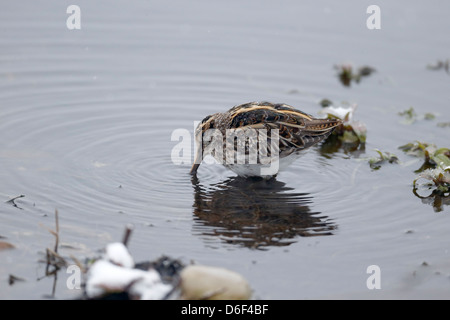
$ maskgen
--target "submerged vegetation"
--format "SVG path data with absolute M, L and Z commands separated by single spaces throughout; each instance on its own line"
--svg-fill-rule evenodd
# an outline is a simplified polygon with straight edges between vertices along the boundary
M 341 147 L 343 147 L 345 151 L 349 151 L 364 150 L 366 141 L 367 131 L 366 125 L 362 122 L 353 120 L 354 113 L 357 107 L 355 103 L 349 107 L 333 107 L 331 101 L 327 100 L 331 104 L 318 112 L 324 114 L 329 118 L 337 118 L 343 121 L 342 125 L 338 126 L 322 145 L 321 149 L 322 153 L 328 153 L 337 151 Z
M 364 66 L 357 68 L 353 67 L 351 64 L 340 64 L 333 67 L 337 70 L 337 74 L 340 81 L 343 85 L 349 87 L 351 84 L 351 82 L 359 83 L 363 77 L 367 77 L 377 70 L 369 66 Z
M 429 112 L 422 115 L 418 115 L 412 106 L 410 108 L 403 111 L 399 112 L 398 113 L 399 116 L 403 117 L 402 123 L 407 124 L 411 124 L 417 121 L 422 119 L 429 120 L 434 120 L 437 116 L 433 113 Z
M 435 145 L 417 141 L 398 147 L 407 155 L 422 158 L 424 162 L 415 172 L 418 176 L 413 180 L 413 193 L 425 203 L 431 203 L 436 211 L 442 211 L 442 205 L 450 203 L 450 148 L 439 148 Z M 321 145 L 321 154 L 335 152 L 342 147 L 345 152 L 364 151 L 367 133 L 366 125 L 361 122 L 352 120 L 357 105 L 347 107 L 335 107 L 330 99 L 322 99 L 318 104 L 323 108 L 319 113 L 325 114 L 329 118 L 340 118 L 344 123 L 334 131 Z M 343 85 L 349 87 L 352 82 L 359 83 L 362 78 L 370 75 L 375 72 L 374 68 L 367 66 L 357 68 L 350 64 L 339 64 L 334 66 L 340 81 Z M 397 113 L 402 118 L 401 123 L 410 125 L 420 120 L 435 120 L 437 115 L 431 112 L 418 114 L 412 106 Z M 379 155 L 375 157 L 365 158 L 372 170 L 379 170 L 384 163 L 400 163 L 399 159 L 395 154 L 374 149 Z M 450 59 L 444 60 L 438 60 L 436 64 L 430 64 L 426 67 L 431 70 L 444 70 L 450 74 Z M 425 186 L 432 191 L 430 195 L 425 197 L 421 196 L 417 193 L 418 188 Z M 438 122 L 437 126 L 443 128 L 450 127 L 450 122 Z M 423 180 L 429 180 L 425 185 Z
M 402 121 L 406 124 L 410 124 L 416 121 L 417 117 L 417 115 L 413 107 L 410 107 L 409 109 L 399 112 L 398 115 L 404 117 L 404 121 Z
M 410 143 L 398 147 L 407 154 L 416 157 L 421 158 L 425 161 L 420 168 L 414 172 L 419 173 L 427 169 L 431 168 L 435 168 L 442 163 L 442 165 L 446 167 L 450 166 L 450 149 L 446 148 L 439 148 L 435 145 L 417 141 Z
M 413 182 L 413 191 L 414 195 L 421 199 L 425 203 L 431 204 L 436 212 L 439 212 L 443 210 L 442 205 L 450 205 L 450 166 L 444 167 L 441 163 L 434 169 L 427 169 L 421 172 L 417 178 Z M 430 194 L 426 196 L 423 196 L 418 193 L 418 188 L 431 190 Z M 421 179 L 424 180 L 428 180 L 428 182 L 420 184 L 417 182 Z
M 378 153 L 378 157 L 374 157 L 369 159 L 368 161 L 370 166 L 373 170 L 377 170 L 380 169 L 381 165 L 385 163 L 398 163 L 399 161 L 398 157 L 397 156 L 393 154 L 388 152 L 384 152 L 384 153 L 377 149 L 374 150 Z
M 442 204 L 450 204 L 450 149 L 446 148 L 439 148 L 435 145 L 417 141 L 399 147 L 399 149 L 403 150 L 406 154 L 420 158 L 422 158 L 424 161 L 420 168 L 415 171 L 419 176 L 413 181 L 413 193 L 423 201 L 423 202 L 432 204 L 435 211 L 442 211 Z M 419 195 L 418 188 L 431 190 L 431 193 L 427 196 L 423 196 Z M 428 182 L 419 184 L 418 181 L 428 180 Z
M 423 171 L 419 174 L 419 177 L 414 180 L 413 184 L 416 189 L 416 184 L 419 179 L 425 179 L 433 182 L 428 185 L 431 187 L 435 187 L 437 192 L 444 196 L 450 192 L 450 166 L 444 167 L 441 162 L 435 169 L 427 169 Z
M 450 122 L 440 122 L 436 124 L 438 125 L 437 126 L 442 128 L 449 127 L 450 127 Z
M 448 60 L 439 60 L 435 63 L 437 64 L 429 64 L 427 65 L 427 69 L 432 70 L 442 70 L 442 69 L 446 71 L 446 73 L 450 74 L 450 59 L 446 59 Z

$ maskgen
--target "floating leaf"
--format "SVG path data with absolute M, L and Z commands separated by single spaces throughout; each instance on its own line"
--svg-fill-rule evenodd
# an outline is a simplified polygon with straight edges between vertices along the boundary
M 433 206 L 435 212 L 439 212 L 443 210 L 442 207 L 444 205 L 450 205 L 450 166 L 445 167 L 441 162 L 437 167 L 433 169 L 429 168 L 420 173 L 418 177 L 413 181 L 413 194 L 417 197 L 421 199 L 423 203 L 429 204 Z M 427 196 L 423 196 L 419 195 L 417 191 L 419 187 L 425 187 L 429 190 L 432 189 L 431 193 Z M 428 180 L 428 182 L 419 184 L 418 181 L 421 180 Z
M 442 165 L 447 167 L 450 166 L 450 158 L 444 154 L 434 154 L 430 156 L 430 159 L 437 164 L 442 164 Z
M 335 129 L 323 145 L 327 145 L 327 149 L 334 149 L 336 152 L 342 145 L 347 150 L 351 150 L 355 151 L 359 145 L 363 149 L 366 141 L 367 131 L 366 125 L 359 121 L 352 120 L 355 111 L 358 105 L 354 104 L 349 107 L 343 107 L 341 106 L 337 107 L 329 106 L 322 109 L 319 113 L 326 114 L 328 118 L 337 118 L 342 120 L 343 124 Z M 336 147 L 329 146 L 332 142 Z
M 386 162 L 393 163 L 398 163 L 399 161 L 398 157 L 395 155 L 391 153 L 387 152 L 384 153 L 377 149 L 375 149 L 379 156 L 377 157 L 370 158 L 368 161 L 370 165 L 370 167 L 374 170 L 378 170 L 381 166 L 382 164 Z
M 361 77 L 362 76 L 368 76 L 375 72 L 377 70 L 369 66 L 363 66 L 358 69 L 358 71 Z
M 429 64 L 427 65 L 427 69 L 432 70 L 439 70 L 443 69 L 448 73 L 450 73 L 450 59 L 445 60 L 447 61 L 439 60 L 438 60 L 436 64 Z
M 433 144 L 424 143 L 417 141 L 414 143 L 409 143 L 398 148 L 402 150 L 408 155 L 415 156 L 420 158 L 424 158 L 425 163 L 422 165 L 421 169 L 417 170 L 419 172 L 429 168 L 434 168 L 442 163 L 444 167 L 450 166 L 450 149 L 446 148 L 438 148 Z
M 410 107 L 410 108 L 400 112 L 398 112 L 398 115 L 403 117 L 402 123 L 407 124 L 411 124 L 418 120 L 423 120 L 421 119 L 429 120 L 433 120 L 437 117 L 435 113 L 428 112 L 422 115 L 417 114 L 413 107 Z
M 437 126 L 442 128 L 449 127 L 450 127 L 450 122 L 440 122 L 436 124 L 438 125 Z
M 419 174 L 419 177 L 414 180 L 413 183 L 414 188 L 416 188 L 416 184 L 419 179 L 425 179 L 433 182 L 438 191 L 444 194 L 450 191 L 450 166 L 445 167 L 441 163 L 434 169 L 429 169 L 425 170 Z
M 335 66 L 335 68 L 338 72 L 338 76 L 341 82 L 344 86 L 350 86 L 350 84 L 353 78 L 352 66 L 347 64 L 341 64 L 343 65 L 339 65 Z
M 351 82 L 353 81 L 357 83 L 359 83 L 362 77 L 366 77 L 370 75 L 377 70 L 369 66 L 365 66 L 359 67 L 354 73 L 354 67 L 350 64 L 339 64 L 341 65 L 336 65 L 333 67 L 337 70 L 337 74 L 339 79 L 344 86 L 350 86 Z
M 409 143 L 405 145 L 399 147 L 399 149 L 403 150 L 406 154 L 415 156 L 419 157 L 423 157 L 425 155 L 424 151 L 428 145 L 429 144 L 419 142 L 419 141 L 414 142 L 416 143 Z
M 359 121 L 352 121 L 350 124 L 351 127 L 354 133 L 355 133 L 359 140 L 359 142 L 364 143 L 366 142 L 367 130 L 365 124 Z
M 345 130 L 342 136 L 339 136 L 339 138 L 343 141 L 341 142 L 348 143 L 357 143 L 359 140 L 358 136 L 352 131 Z
M 397 114 L 403 117 L 404 117 L 403 123 L 407 124 L 411 124 L 415 122 L 417 119 L 417 115 L 413 107 L 411 107 L 408 109 L 400 112 Z
M 333 105 L 332 101 L 328 99 L 322 99 L 319 103 L 323 108 L 328 107 Z

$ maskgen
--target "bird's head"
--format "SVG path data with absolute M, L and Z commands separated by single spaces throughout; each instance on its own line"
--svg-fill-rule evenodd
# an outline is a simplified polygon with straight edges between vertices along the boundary
M 219 113 L 215 113 L 217 114 L 210 115 L 206 117 L 200 122 L 195 131 L 196 152 L 195 153 L 194 163 L 191 168 L 190 174 L 195 175 L 203 159 L 204 150 L 206 146 L 203 142 L 203 137 L 206 131 L 210 129 L 215 129 L 215 121 Z

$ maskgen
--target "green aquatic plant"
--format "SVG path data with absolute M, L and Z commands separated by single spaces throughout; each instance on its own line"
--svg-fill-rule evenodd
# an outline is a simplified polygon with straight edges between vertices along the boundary
M 433 120 L 436 118 L 436 114 L 432 113 L 433 112 L 428 112 L 422 115 L 417 114 L 414 108 L 410 106 L 410 108 L 397 113 L 399 116 L 403 117 L 402 123 L 407 124 L 411 124 L 419 120 Z
M 449 127 L 450 127 L 450 122 L 440 122 L 436 124 L 438 125 L 437 126 L 442 128 Z
M 353 116 L 355 112 L 357 106 L 355 104 L 347 108 L 343 107 L 337 107 L 329 106 L 323 109 L 318 113 L 326 114 L 329 119 L 337 118 L 342 120 L 343 124 L 335 129 L 331 135 L 337 136 L 342 143 L 347 144 L 355 144 L 357 145 L 366 143 L 367 129 L 365 124 L 359 121 L 353 120 Z
M 336 65 L 334 68 L 337 70 L 337 74 L 340 81 L 344 86 L 350 86 L 351 82 L 353 78 L 353 74 L 352 67 L 351 65 L 341 64 L 343 65 Z
M 450 73 L 450 59 L 448 59 L 444 61 L 443 60 L 439 60 L 435 63 L 437 64 L 429 64 L 427 65 L 427 69 L 432 70 L 439 70 L 443 69 L 448 73 Z
M 323 108 L 328 107 L 333 105 L 333 102 L 330 100 L 325 98 L 323 99 L 318 103 L 323 107 Z
M 320 152 L 322 156 L 329 157 L 329 154 L 339 151 L 341 148 L 346 153 L 351 152 L 355 157 L 359 157 L 360 154 L 365 152 L 365 146 L 367 131 L 365 124 L 359 121 L 353 120 L 353 116 L 356 109 L 356 104 L 349 107 L 337 107 L 329 106 L 320 110 L 319 113 L 324 114 L 330 119 L 335 118 L 339 118 L 343 123 L 335 129 L 332 133 L 320 146 Z
M 373 170 L 377 170 L 381 168 L 382 164 L 387 163 L 398 163 L 399 161 L 398 157 L 397 156 L 393 154 L 388 152 L 384 152 L 384 153 L 377 149 L 374 150 L 378 153 L 378 157 L 373 157 L 368 160 L 370 166 Z
M 450 166 L 445 166 L 441 163 L 434 169 L 427 169 L 420 173 L 418 177 L 413 182 L 414 189 L 416 188 L 416 184 L 419 179 L 425 179 L 430 181 L 433 183 L 428 183 L 430 187 L 433 187 L 433 184 L 437 191 L 444 195 L 450 192 Z
M 398 112 L 398 115 L 403 117 L 404 118 L 403 123 L 407 124 L 411 124 L 415 122 L 417 119 L 417 114 L 412 106 L 408 109 L 400 112 Z
M 450 166 L 444 167 L 442 163 L 434 169 L 427 169 L 420 173 L 418 177 L 413 181 L 413 194 L 417 197 L 421 199 L 423 203 L 426 203 L 432 205 L 435 211 L 439 212 L 443 210 L 442 205 L 450 205 Z M 427 188 L 432 192 L 427 196 L 421 196 L 418 192 L 419 187 L 423 187 Z M 421 178 L 429 181 L 419 185 L 418 182 Z
M 335 65 L 334 67 L 336 71 L 337 69 L 337 74 L 340 81 L 344 86 L 350 86 L 352 81 L 359 83 L 362 77 L 366 77 L 370 75 L 377 70 L 369 66 L 363 66 L 356 69 L 350 64 L 341 64 L 339 65 Z
M 424 119 L 427 120 L 434 120 L 436 117 L 437 116 L 433 113 L 425 113 L 424 115 Z
M 414 172 L 419 174 L 413 182 L 413 194 L 422 200 L 422 202 L 432 205 L 435 211 L 442 211 L 442 205 L 450 205 L 450 149 L 446 148 L 439 148 L 435 145 L 417 141 L 398 147 L 402 150 L 408 155 L 409 155 L 424 159 L 424 162 L 420 168 Z M 418 192 L 419 187 L 425 187 L 432 192 L 427 196 L 421 196 Z M 418 180 L 428 180 L 428 182 L 419 184 Z
M 450 149 L 446 148 L 439 148 L 434 144 L 430 144 L 417 141 L 415 142 L 409 143 L 401 146 L 398 148 L 407 153 L 405 154 L 425 159 L 424 162 L 420 168 L 415 173 L 421 172 L 427 169 L 431 169 L 435 168 L 442 163 L 442 165 L 446 167 L 450 166 Z

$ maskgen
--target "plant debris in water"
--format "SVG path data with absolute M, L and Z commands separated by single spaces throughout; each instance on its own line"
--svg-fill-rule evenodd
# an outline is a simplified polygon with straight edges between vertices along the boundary
M 323 109 L 318 113 L 326 114 L 328 118 L 337 118 L 343 121 L 343 124 L 334 130 L 331 136 L 337 136 L 342 143 L 347 144 L 352 144 L 356 146 L 356 147 L 361 144 L 365 144 L 366 140 L 367 130 L 365 124 L 359 121 L 353 120 L 353 116 L 357 106 L 355 104 L 348 108 L 342 107 L 337 107 L 329 106 Z
M 418 173 L 430 168 L 436 168 L 440 164 L 446 167 L 450 166 L 450 149 L 446 148 L 439 148 L 435 145 L 417 141 L 415 142 L 409 143 L 399 147 L 403 151 L 408 155 L 423 158 L 424 162 L 421 167 L 414 172 Z
M 15 203 L 15 200 L 21 198 L 25 197 L 25 195 L 21 195 L 17 196 L 5 202 L 11 204 L 15 207 L 19 209 L 24 209 L 20 207 Z
M 125 300 L 132 299 L 151 300 L 184 299 L 192 300 L 203 299 L 222 299 L 233 300 L 250 298 L 251 292 L 248 282 L 240 275 L 227 269 L 209 266 L 191 265 L 186 266 L 177 260 L 164 256 L 155 261 L 147 261 L 139 263 L 135 263 L 126 246 L 128 242 L 132 229 L 128 226 L 122 242 L 117 242 L 108 244 L 102 257 L 95 259 L 86 267 L 84 290 L 81 299 L 106 300 L 113 299 Z
M 424 119 L 427 120 L 434 120 L 436 117 L 436 115 L 432 113 L 425 113 L 424 115 Z
M 417 115 L 413 107 L 410 107 L 409 109 L 399 112 L 398 115 L 402 116 L 404 119 L 403 123 L 407 124 L 411 124 L 415 122 L 417 118 Z
M 423 115 L 418 115 L 412 106 L 410 108 L 403 111 L 399 112 L 398 113 L 399 116 L 403 117 L 402 123 L 407 124 L 411 124 L 421 119 L 429 120 L 433 120 L 437 117 L 434 113 L 428 112 Z
M 4 241 L 0 241 L 0 251 L 5 250 L 12 249 L 16 248 L 11 243 Z
M 444 69 L 449 75 L 450 73 L 450 59 L 448 59 L 444 61 L 443 60 L 439 60 L 435 63 L 437 64 L 429 64 L 427 65 L 427 69 L 432 70 L 440 70 Z
M 450 122 L 440 122 L 436 124 L 438 125 L 437 126 L 442 128 L 449 127 L 450 127 Z
M 18 277 L 14 275 L 10 274 L 8 278 L 8 284 L 11 286 L 17 282 L 21 282 L 25 281 L 25 279 L 20 277 Z
M 350 64 L 339 64 L 341 65 L 336 65 L 333 67 L 337 70 L 337 74 L 340 81 L 344 86 L 350 86 L 352 81 L 359 83 L 362 77 L 366 77 L 370 75 L 377 70 L 369 66 L 363 66 L 356 69 Z
M 439 212 L 443 210 L 442 207 L 444 205 L 450 205 L 450 166 L 445 167 L 441 162 L 435 169 L 427 169 L 420 173 L 418 177 L 413 182 L 413 193 L 425 203 L 431 204 L 436 212 Z M 432 192 L 427 196 L 422 196 L 418 194 L 419 187 L 423 188 L 423 187 L 427 188 Z M 429 181 L 420 185 L 417 183 L 421 178 Z
M 324 108 L 334 105 L 332 104 L 334 103 L 330 100 L 325 98 L 323 99 L 318 103 L 323 107 Z
M 439 148 L 435 145 L 417 141 L 399 147 L 399 149 L 403 150 L 406 154 L 424 159 L 422 166 L 414 173 L 418 173 L 418 177 L 413 181 L 413 193 L 425 203 L 431 204 L 436 212 L 442 211 L 442 205 L 450 205 L 450 149 L 446 148 Z M 418 194 L 419 187 L 423 188 L 427 188 L 432 192 L 427 196 L 422 196 Z M 429 182 L 418 185 L 418 180 L 428 180 Z
M 381 168 L 382 164 L 387 163 L 398 163 L 399 161 L 398 157 L 395 155 L 391 153 L 387 152 L 384 153 L 377 149 L 374 150 L 378 153 L 378 157 L 373 157 L 368 160 L 370 166 L 373 170 L 377 170 Z
M 441 195 L 447 196 L 450 191 L 450 166 L 445 167 L 441 162 L 435 169 L 427 169 L 420 173 L 419 172 L 419 177 L 415 179 L 413 183 L 414 187 L 416 187 L 416 182 L 420 179 L 425 179 L 431 181 L 433 186 L 436 187 L 437 192 L 441 193 Z

